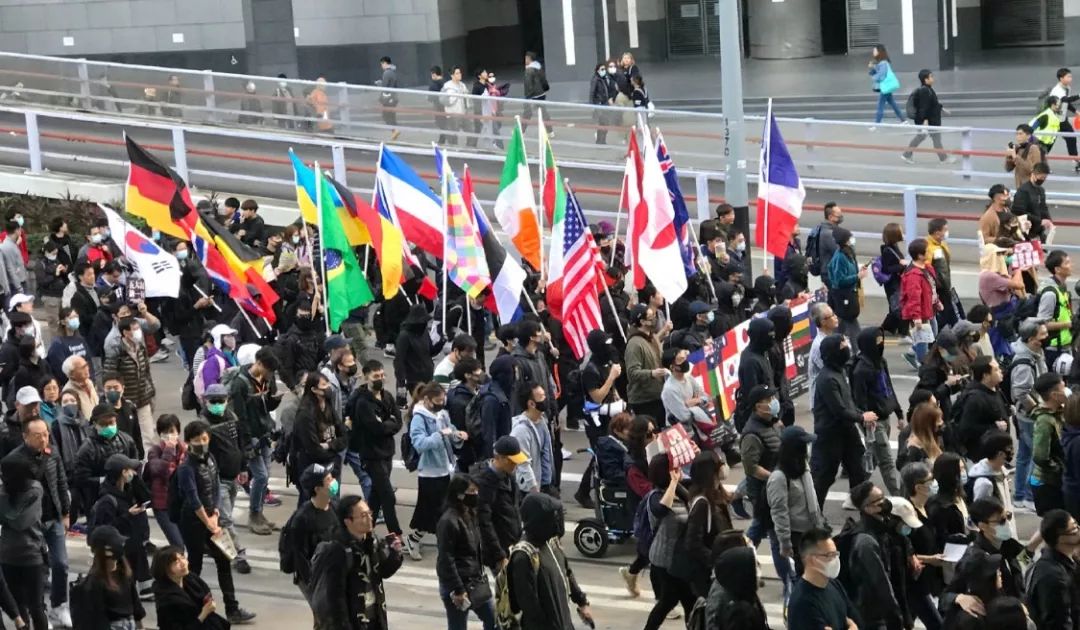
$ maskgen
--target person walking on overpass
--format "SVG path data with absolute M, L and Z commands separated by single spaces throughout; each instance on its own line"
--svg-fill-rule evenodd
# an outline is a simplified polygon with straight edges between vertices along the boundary
M 942 106 L 934 89 L 935 78 L 931 70 L 923 69 L 917 74 L 921 84 L 912 95 L 915 114 L 913 121 L 916 125 L 926 128 L 933 127 L 941 127 L 941 113 L 951 113 Z M 942 163 L 953 164 L 957 162 L 956 156 L 950 155 L 943 150 L 940 132 L 920 129 L 909 145 L 909 149 L 902 154 L 902 159 L 910 164 L 915 164 L 911 151 L 917 147 L 929 136 L 934 146 L 938 151 L 938 158 Z
M 878 93 L 878 100 L 875 118 L 875 124 L 881 123 L 884 116 L 884 108 L 886 104 L 890 105 L 900 124 L 906 124 L 906 120 L 895 100 L 894 93 L 900 88 L 900 84 L 892 69 L 887 51 L 883 45 L 877 43 L 872 50 L 872 57 L 868 64 L 869 72 L 873 82 L 873 91 Z
M 401 132 L 397 128 L 397 114 L 396 110 L 399 100 L 397 93 L 393 91 L 397 89 L 398 85 L 396 73 L 396 67 L 389 56 L 383 56 L 380 60 L 380 67 L 382 71 L 382 78 L 376 83 L 385 90 L 380 93 L 379 100 L 382 111 L 382 117 L 385 124 L 391 127 L 391 141 L 397 140 Z
M 1059 132 L 1064 133 L 1075 133 L 1071 123 L 1070 115 L 1076 115 L 1077 111 L 1074 104 L 1080 98 L 1080 94 L 1073 94 L 1071 88 L 1073 77 L 1070 69 L 1064 67 L 1057 70 L 1057 83 L 1050 91 L 1049 96 L 1059 98 L 1060 107 L 1056 114 L 1059 121 Z M 1075 136 L 1064 136 L 1068 154 L 1074 158 L 1078 157 L 1077 140 Z M 1080 173 L 1080 160 L 1077 160 L 1074 168 L 1075 172 Z

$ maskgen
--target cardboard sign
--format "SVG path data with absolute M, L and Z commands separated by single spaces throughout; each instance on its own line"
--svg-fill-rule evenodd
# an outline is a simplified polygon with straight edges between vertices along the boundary
M 673 468 L 681 468 L 691 464 L 700 450 L 688 434 L 685 428 L 679 423 L 662 431 L 654 443 L 657 447 L 657 453 L 668 453 Z
M 1040 268 L 1043 264 L 1043 251 L 1040 241 L 1025 241 L 1016 244 L 1013 249 L 1013 259 L 1011 270 L 1034 268 Z

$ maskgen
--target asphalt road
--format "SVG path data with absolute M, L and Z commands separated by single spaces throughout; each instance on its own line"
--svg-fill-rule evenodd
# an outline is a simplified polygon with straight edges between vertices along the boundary
M 245 530 L 248 502 L 241 496 L 234 514 L 242 541 L 246 545 L 254 572 L 236 579 L 241 604 L 259 615 L 256 627 L 282 630 L 304 627 L 310 622 L 310 612 L 290 578 L 278 572 L 277 536 L 258 537 Z M 581 557 L 572 543 L 572 533 L 578 519 L 592 515 L 570 500 L 567 505 L 567 536 L 562 540 L 577 576 L 593 605 L 598 629 L 625 630 L 642 626 L 653 601 L 647 580 L 642 581 L 644 592 L 639 600 L 628 598 L 616 569 L 633 559 L 632 544 L 613 545 L 603 559 L 592 560 Z M 425 540 L 424 559 L 419 563 L 407 559 L 401 570 L 387 584 L 390 627 L 417 630 L 440 630 L 446 626 L 434 570 L 435 553 L 434 539 Z M 153 365 L 152 371 L 158 393 L 154 413 L 177 413 L 185 423 L 193 418 L 193 414 L 182 410 L 178 400 L 184 374 L 178 358 Z M 766 544 L 758 549 L 766 584 L 760 593 L 774 627 L 782 627 L 780 583 L 776 579 Z M 399 465 L 392 474 L 398 497 L 399 518 L 406 524 L 416 499 L 416 478 Z M 891 365 L 898 397 L 905 402 L 916 381 L 913 373 L 900 356 L 901 349 L 891 344 L 885 353 Z M 284 506 L 266 509 L 269 520 L 283 524 L 296 504 L 295 488 L 284 488 L 282 467 L 274 465 L 270 488 L 284 498 Z M 847 481 L 838 479 L 826 501 L 826 518 L 837 529 L 851 514 L 840 507 L 847 490 Z M 563 495 L 570 498 L 588 462 L 578 453 L 565 463 Z M 86 569 L 90 555 L 80 539 L 68 539 L 73 574 Z M 883 300 L 871 298 L 865 310 L 864 324 L 880 321 L 884 307 Z M 1020 537 L 1030 536 L 1038 526 L 1034 514 L 1017 514 Z M 797 423 L 809 430 L 813 425 L 804 396 L 797 400 Z M 565 432 L 566 448 L 574 452 L 587 445 L 584 433 Z M 347 472 L 343 481 L 343 494 L 355 493 L 359 489 L 351 472 Z M 212 585 L 217 583 L 211 563 L 207 563 L 204 575 Z M 728 483 L 737 484 L 743 475 L 740 467 L 732 470 Z M 669 620 L 664 627 L 673 630 L 683 627 L 683 621 Z M 154 541 L 162 544 L 160 532 L 152 525 Z M 369 350 L 367 356 L 381 358 L 381 351 Z M 736 521 L 737 526 L 746 527 L 749 521 Z M 469 628 L 480 628 L 480 623 L 474 620 Z M 392 371 L 392 361 L 386 360 L 388 371 Z M 152 605 L 148 627 L 154 618 Z M 381 525 L 376 533 L 385 533 Z

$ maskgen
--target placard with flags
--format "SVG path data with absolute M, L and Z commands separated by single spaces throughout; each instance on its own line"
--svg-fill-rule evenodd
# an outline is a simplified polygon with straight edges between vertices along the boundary
M 175 256 L 163 250 L 136 228 L 132 226 L 110 207 L 99 203 L 99 208 L 103 211 L 108 221 L 111 234 L 125 258 L 133 264 L 144 281 L 146 297 L 167 297 L 176 298 L 179 293 L 181 278 L 181 270 Z
M 771 110 L 771 99 L 766 120 L 761 151 L 755 236 L 756 245 L 776 257 L 783 258 L 791 238 L 797 229 L 806 194 L 794 163 L 784 141 L 774 115 Z

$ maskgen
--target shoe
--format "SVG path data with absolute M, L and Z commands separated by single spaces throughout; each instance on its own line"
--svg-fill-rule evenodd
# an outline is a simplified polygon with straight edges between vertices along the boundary
M 268 490 L 264 498 L 264 505 L 273 507 L 277 507 L 282 505 L 282 500 Z
M 384 356 L 388 358 L 392 358 L 396 356 L 395 348 L 393 344 L 386 344 L 383 350 Z
M 227 612 L 227 619 L 232 625 L 249 624 L 256 616 L 256 614 L 241 608 Z
M 149 358 L 149 362 L 154 363 L 161 362 L 166 360 L 172 355 L 165 347 L 161 347 L 156 353 Z
M 56 627 L 72 628 L 73 624 L 70 612 L 69 604 L 65 603 L 49 610 L 49 621 Z
M 913 344 L 913 338 L 909 335 L 899 337 L 898 342 L 899 345 L 909 345 L 909 346 Z
M 872 125 L 867 128 L 867 129 L 869 132 L 873 132 L 877 131 L 877 127 L 876 125 Z
M 641 593 L 637 583 L 639 576 L 630 572 L 629 567 L 620 567 L 619 572 L 631 597 L 636 598 L 640 597 Z
M 419 540 L 415 540 L 411 533 L 405 537 L 405 545 L 407 553 L 412 560 L 418 562 L 422 560 L 421 541 Z
M 907 119 L 902 119 L 899 124 L 904 125 L 912 125 L 913 123 L 911 120 Z
M 595 509 L 595 504 L 590 496 L 575 493 L 574 498 L 581 507 L 588 509 Z
M 908 364 L 912 367 L 912 369 L 918 370 L 919 366 L 916 355 L 912 350 L 907 352 L 903 353 L 903 357 Z
M 69 536 L 78 537 L 83 537 L 87 535 L 87 526 L 82 523 L 75 523 L 70 526 L 68 533 Z
M 1033 513 L 1035 512 L 1035 507 L 1033 501 L 1023 499 L 1019 500 L 1013 500 L 1013 507 L 1014 511 L 1028 512 Z
M 851 501 L 850 496 L 844 499 L 842 506 L 843 509 L 849 511 L 857 511 L 857 509 Z
M 273 532 L 273 525 L 260 513 L 250 513 L 248 527 L 251 532 L 257 535 L 264 536 L 270 536 Z
M 140 601 L 148 602 L 154 600 L 154 596 L 153 591 L 151 587 L 147 587 L 139 590 L 138 593 Z
M 666 615 L 666 619 L 674 620 L 682 618 L 682 612 L 679 608 L 674 609 Z
M 942 163 L 947 164 L 955 164 L 959 162 L 958 157 L 954 155 L 948 155 L 945 160 L 942 160 Z
M 561 451 L 562 459 L 565 461 L 571 459 L 573 454 L 568 450 L 564 448 Z
M 912 155 L 911 155 L 904 153 L 905 154 L 901 154 L 901 159 L 905 162 L 909 164 L 915 164 L 915 161 Z
M 170 350 L 174 347 L 176 342 L 169 338 L 170 337 L 166 337 L 161 340 L 160 345 Z
M 237 573 L 245 575 L 250 574 L 252 569 L 248 561 L 243 557 L 237 557 L 233 562 L 233 568 Z

